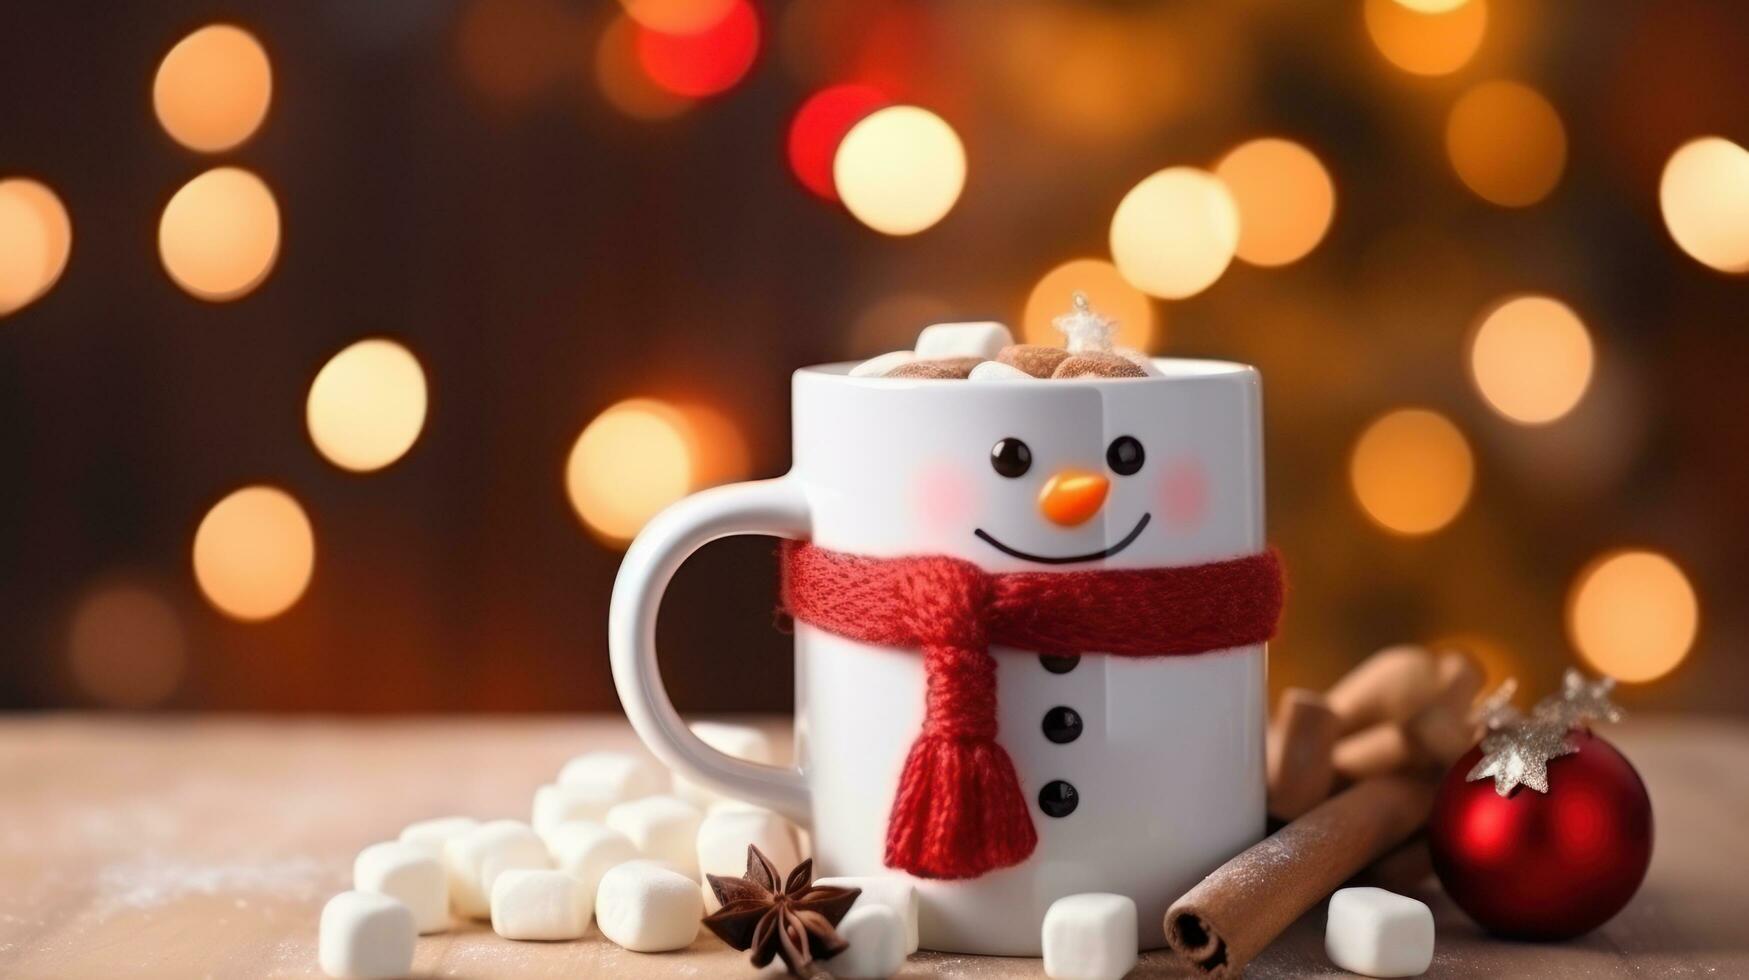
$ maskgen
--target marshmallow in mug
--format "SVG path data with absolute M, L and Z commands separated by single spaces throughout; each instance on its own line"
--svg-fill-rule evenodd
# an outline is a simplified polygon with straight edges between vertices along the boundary
M 1141 351 L 1113 346 L 1116 322 L 1093 311 L 1082 294 L 1074 294 L 1074 310 L 1052 321 L 1066 337 L 1066 349 L 1034 344 L 1015 344 L 1007 326 L 994 322 L 932 324 L 921 332 L 913 351 L 893 351 L 851 367 L 849 376 L 931 380 L 1020 381 L 1032 378 L 1104 378 L 1160 376 L 1159 368 Z

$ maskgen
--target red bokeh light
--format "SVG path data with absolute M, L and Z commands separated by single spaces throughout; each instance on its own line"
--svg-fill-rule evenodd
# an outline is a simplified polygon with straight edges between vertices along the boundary
M 720 22 L 698 33 L 681 35 L 658 32 L 640 25 L 637 30 L 636 48 L 639 62 L 656 85 L 676 94 L 695 98 L 718 94 L 730 88 L 743 78 L 755 60 L 760 42 L 760 29 L 757 16 L 747 0 L 737 0 Z
M 825 88 L 808 98 L 797 111 L 790 126 L 787 141 L 787 154 L 792 169 L 799 181 L 813 193 L 829 201 L 838 200 L 833 177 L 833 162 L 839 145 L 852 127 L 868 115 L 891 102 L 877 87 L 859 84 L 841 84 Z

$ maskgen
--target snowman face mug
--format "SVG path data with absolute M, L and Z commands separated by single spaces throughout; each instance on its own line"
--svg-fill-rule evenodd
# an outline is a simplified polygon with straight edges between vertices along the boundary
M 1170 901 L 1264 832 L 1264 643 L 1280 610 L 1280 573 L 1264 547 L 1259 383 L 1253 368 L 1222 362 L 1159 358 L 1160 376 L 1137 379 L 969 381 L 847 377 L 847 364 L 802 369 L 793 376 L 794 468 L 782 478 L 710 489 L 678 503 L 651 521 L 626 553 L 614 590 L 608 631 L 616 685 L 632 724 L 667 765 L 714 790 L 772 808 L 808 826 L 821 875 L 906 875 L 916 883 L 924 947 L 963 953 L 1038 955 L 1043 914 L 1056 899 L 1082 892 L 1115 892 L 1136 901 L 1144 948 L 1165 945 L 1157 928 Z M 759 765 L 716 753 L 687 730 L 660 683 L 653 642 L 660 595 L 686 555 L 718 536 L 770 534 L 805 543 L 785 546 L 784 599 L 796 620 L 796 763 L 792 769 Z

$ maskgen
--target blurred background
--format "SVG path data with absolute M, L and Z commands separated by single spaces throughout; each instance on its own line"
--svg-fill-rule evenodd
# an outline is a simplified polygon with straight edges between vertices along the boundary
M 712 482 L 779 474 L 788 466 L 788 372 L 905 347 L 927 322 L 995 318 L 1037 341 L 1080 288 L 1141 348 L 1256 363 L 1265 378 L 1270 531 L 1292 570 L 1288 619 L 1271 655 L 1271 685 L 1324 685 L 1374 648 L 1399 641 L 1460 645 L 1534 700 L 1572 663 L 1621 678 L 1629 708 L 1749 710 L 1741 556 L 1749 551 L 1749 306 L 1749 20 L 1732 0 L 1591 4 L 1494 0 L 979 2 L 969 0 L 336 0 L 125 4 L 20 0 L 0 8 L 0 439 L 8 472 L 0 502 L 0 708 L 342 711 L 615 709 L 604 639 L 608 592 L 624 543 L 659 506 Z M 681 571 L 659 628 L 667 682 L 682 710 L 785 710 L 792 700 L 787 638 L 771 629 L 775 565 L 769 540 L 712 544 Z

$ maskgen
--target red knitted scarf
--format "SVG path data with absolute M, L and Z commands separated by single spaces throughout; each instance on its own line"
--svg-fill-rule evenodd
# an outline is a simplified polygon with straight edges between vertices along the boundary
M 885 864 L 921 878 L 966 879 L 1022 862 L 1038 841 L 1011 759 L 997 741 L 995 645 L 1058 655 L 1089 652 L 1134 657 L 1195 654 L 1265 642 L 1274 633 L 1284 598 L 1280 562 L 1273 551 L 1197 566 L 1058 572 L 987 573 L 966 560 L 933 556 L 878 559 L 838 553 L 794 541 L 784 545 L 782 599 L 786 611 L 798 621 L 859 642 L 921 649 L 926 675 L 926 706 L 922 729 L 906 760 L 889 820 Z

